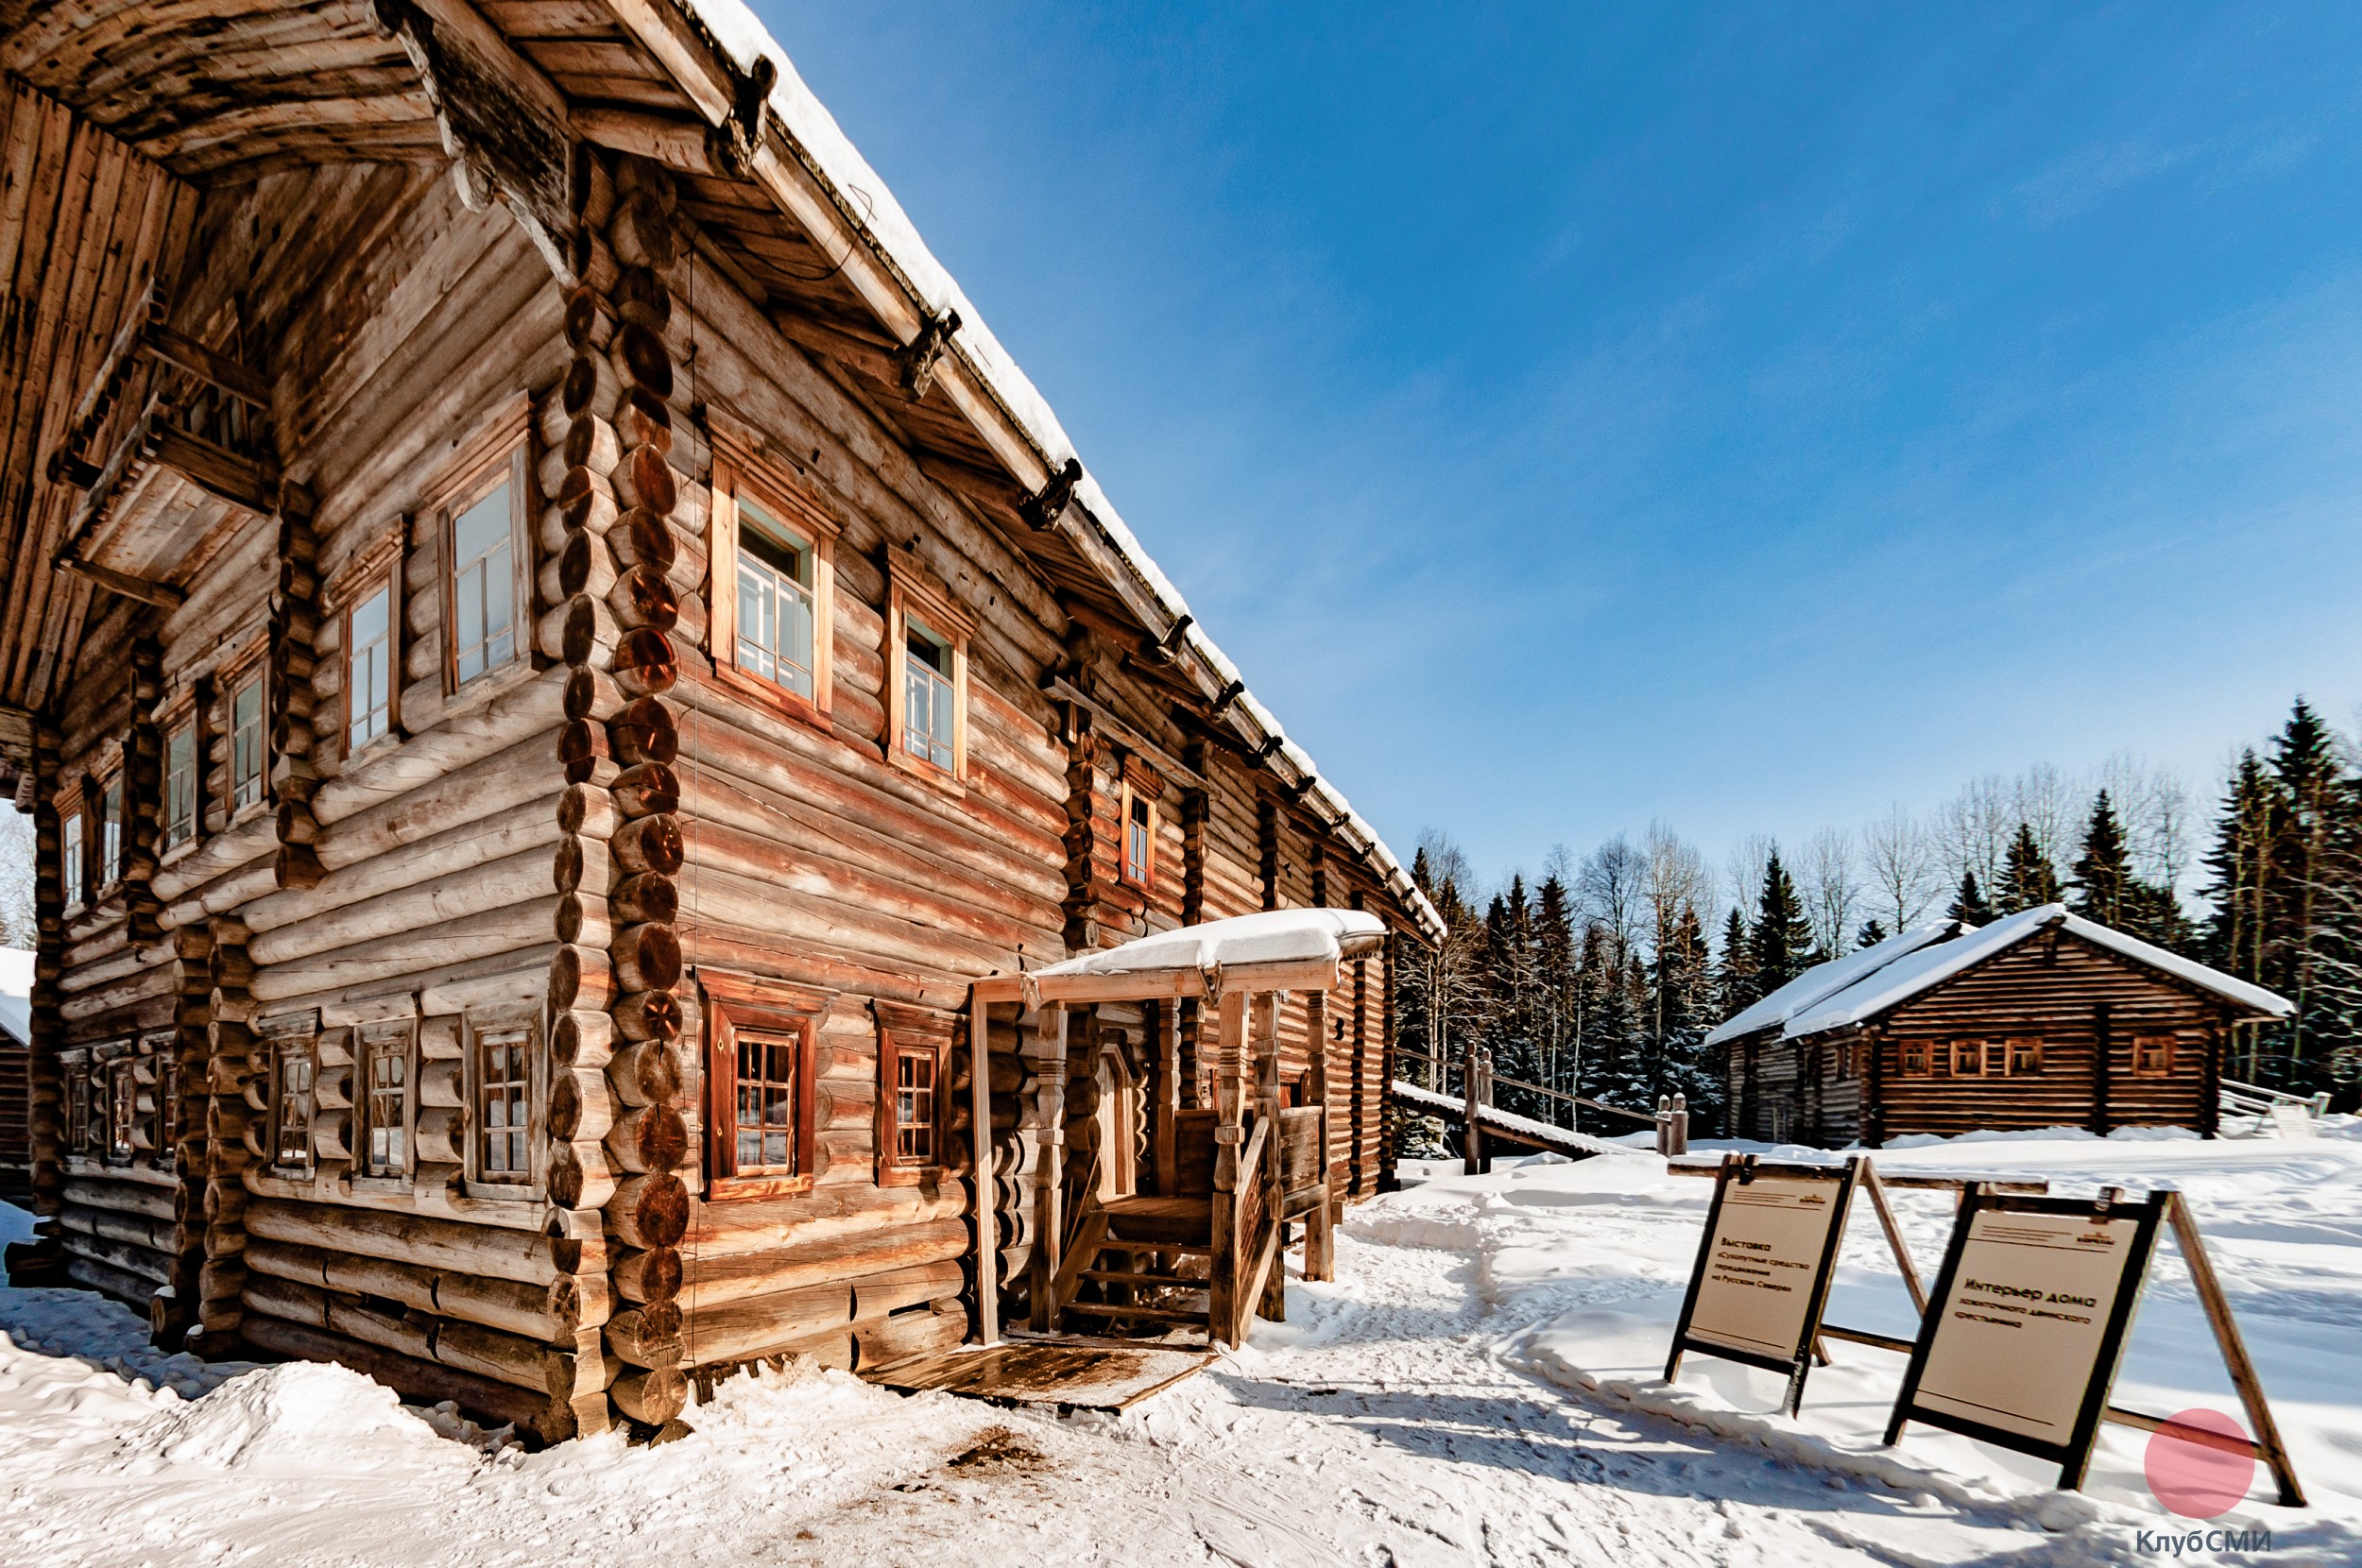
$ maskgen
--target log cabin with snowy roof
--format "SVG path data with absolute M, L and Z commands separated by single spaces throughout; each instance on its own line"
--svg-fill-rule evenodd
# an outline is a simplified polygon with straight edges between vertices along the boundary
M 1333 1208 L 1376 1187 L 1395 951 L 1439 923 L 1390 852 L 1255 697 L 1125 527 L 1034 389 L 739 0 L 86 0 L 0 3 L 6 612 L 0 619 L 0 754 L 36 824 L 40 949 L 31 999 L 31 1134 L 40 1238 L 10 1251 L 13 1278 L 88 1286 L 147 1311 L 159 1341 L 212 1355 L 331 1358 L 545 1439 L 676 1417 L 693 1374 L 793 1352 L 864 1370 L 910 1362 L 1013 1325 L 1242 1331 L 1294 1234 L 1320 1272 Z M 1204 942 L 1078 974 L 1058 963 L 1201 924 Z M 1290 909 L 1328 914 L 1246 930 L 1218 922 Z
M 2103 1135 L 2124 1127 L 2182 1127 L 2211 1137 L 2217 1132 L 2223 1051 L 2234 1026 L 2288 1016 L 2293 1006 L 2275 994 L 2050 904 L 1976 927 L 1954 919 L 1912 929 L 1811 969 L 1735 1014 L 1708 1034 L 1705 1044 L 1722 1054 L 1734 1135 L 1774 1142 L 1878 1146 L 1896 1136 L 2077 1127 Z

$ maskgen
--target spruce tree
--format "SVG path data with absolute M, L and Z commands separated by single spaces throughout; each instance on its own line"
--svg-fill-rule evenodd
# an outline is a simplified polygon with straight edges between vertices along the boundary
M 1566 1089 L 1578 1013 L 1577 969 L 1572 910 L 1565 884 L 1554 875 L 1543 881 L 1536 900 L 1534 929 L 1540 999 L 1540 1048 L 1544 1060 L 1541 1082 L 1554 1088 Z
M 1758 995 L 1769 995 L 1810 966 L 1815 941 L 1794 885 L 1774 848 L 1768 857 L 1756 914 L 1750 935 Z
M 1964 871 L 1959 888 L 1946 912 L 1947 918 L 1977 926 L 1987 924 L 1994 918 L 1994 912 L 1977 883 L 1974 871 Z
M 1704 929 L 1694 904 L 1685 901 L 1669 941 L 1655 959 L 1654 983 L 1666 1005 L 1664 1042 L 1654 1092 L 1661 1095 L 1680 1094 L 1686 1098 L 1692 1133 L 1698 1136 L 1720 1136 L 1726 1088 L 1720 1066 L 1703 1042 L 1717 1015 L 1717 983 L 1711 970 Z
M 2133 890 L 2134 878 L 2120 827 L 2106 791 L 2099 791 L 2084 833 L 2082 852 L 2073 867 L 2075 895 L 2072 906 L 2074 912 L 2110 927 L 2127 929 L 2127 912 L 2139 904 Z
M 1717 1005 L 1723 1018 L 1735 1015 L 1760 997 L 1752 953 L 1752 936 L 1744 914 L 1735 906 L 1726 916 L 1717 977 Z
M 1857 949 L 1865 949 L 1874 946 L 1888 939 L 1889 934 L 1880 921 L 1874 917 L 1864 922 L 1857 933 L 1856 945 Z
M 2010 846 L 1998 905 L 2000 914 L 2012 914 L 2059 901 L 2060 890 L 2055 869 L 2038 843 L 2029 825 L 2022 821 Z

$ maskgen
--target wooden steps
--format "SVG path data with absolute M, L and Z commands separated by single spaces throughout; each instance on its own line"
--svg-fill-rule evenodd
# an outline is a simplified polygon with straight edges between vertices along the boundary
M 1135 1319 L 1205 1327 L 1209 1323 L 1208 1311 L 1152 1307 L 1121 1304 L 1070 1302 L 1064 1306 L 1066 1312 L 1106 1319 Z
M 1184 1278 L 1160 1274 L 1121 1270 L 1087 1269 L 1081 1272 L 1081 1278 L 1104 1284 L 1115 1284 L 1144 1287 L 1168 1287 L 1206 1291 L 1210 1289 L 1210 1281 Z

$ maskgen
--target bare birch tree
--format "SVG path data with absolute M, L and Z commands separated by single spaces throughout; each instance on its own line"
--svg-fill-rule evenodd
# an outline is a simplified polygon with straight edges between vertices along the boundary
M 1915 924 L 1926 912 L 1934 895 L 1934 860 L 1925 828 L 1898 803 L 1884 816 L 1870 823 L 1863 832 L 1864 858 L 1878 913 L 1889 917 L 1890 930 L 1898 932 Z
M 1840 956 L 1851 945 L 1855 915 L 1863 896 L 1852 832 L 1841 828 L 1823 828 L 1809 842 L 1800 868 L 1800 891 L 1817 946 L 1823 956 Z

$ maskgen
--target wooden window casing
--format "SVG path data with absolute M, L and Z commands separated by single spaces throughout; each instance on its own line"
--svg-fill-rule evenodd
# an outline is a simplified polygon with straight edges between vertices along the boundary
M 2132 1044 L 2132 1061 L 2133 1076 L 2140 1078 L 2167 1078 L 2173 1075 L 2176 1053 L 2176 1041 L 2173 1035 L 2141 1035 L 2134 1038 Z
M 2008 1040 L 2008 1071 L 2012 1076 L 2039 1076 L 2043 1069 L 2044 1042 L 2039 1038 L 2020 1037 Z
M 1903 1041 L 1899 1047 L 1899 1060 L 1900 1075 L 1905 1078 L 1923 1079 L 1930 1076 L 1930 1053 L 1928 1045 L 1923 1041 Z
M 155 1110 L 151 1116 L 153 1165 L 160 1171 L 170 1172 L 177 1169 L 180 1137 L 180 1081 L 177 1036 L 164 1036 L 157 1048 Z
M 816 1176 L 815 1103 L 821 1031 L 836 993 L 701 967 L 706 1032 L 705 1169 L 708 1200 L 789 1196 L 810 1191 Z
M 115 885 L 121 878 L 124 867 L 124 790 L 122 775 L 118 772 L 98 784 L 97 845 L 95 876 L 98 892 L 102 894 Z
M 1950 1077 L 1960 1078 L 1979 1076 L 1984 1057 L 1984 1042 L 1976 1040 L 1957 1040 L 1950 1043 Z
M 136 1155 L 137 1085 L 134 1062 L 120 1058 L 109 1065 L 106 1070 L 106 1098 L 107 1116 L 105 1156 L 110 1164 L 128 1165 Z
M 411 1132 L 415 1111 L 416 1049 L 414 1029 L 406 1022 L 360 1026 L 355 1031 L 353 1104 L 356 1117 L 355 1176 L 389 1180 L 405 1180 L 412 1170 L 413 1152 Z
M 316 1108 L 317 1047 L 311 1038 L 288 1038 L 277 1043 L 272 1053 L 270 1132 L 271 1166 L 275 1174 L 309 1175 L 314 1165 L 313 1124 Z
M 888 545 L 889 583 L 886 642 L 889 732 L 887 757 L 891 766 L 962 793 L 967 773 L 968 712 L 968 644 L 974 629 L 972 618 L 957 606 L 947 588 L 907 551 Z
M 471 1194 L 528 1199 L 538 1193 L 544 1179 L 542 1153 L 547 1078 L 537 1020 L 526 1014 L 506 1012 L 489 1016 L 467 1015 L 462 1026 L 471 1126 L 463 1175 Z
M 1153 888 L 1155 869 L 1155 848 L 1158 827 L 1156 804 L 1127 780 L 1122 786 L 1121 801 L 1121 824 L 1120 879 L 1143 891 Z
M 66 1067 L 64 1075 L 65 1130 L 65 1151 L 70 1157 L 92 1153 L 94 1145 L 94 1098 L 92 1069 L 86 1065 Z
M 879 1000 L 871 1003 L 878 1024 L 879 1076 L 875 1142 L 877 1185 L 883 1186 L 920 1185 L 938 1179 L 948 1162 L 950 1056 L 957 1021 L 951 1014 Z
M 714 429 L 716 456 L 708 530 L 710 585 L 708 646 L 715 682 L 765 710 L 828 731 L 833 702 L 833 655 L 837 523 L 807 493 L 793 470 L 762 453 L 758 439 L 717 412 Z M 808 619 L 808 627 L 796 628 L 799 616 Z

